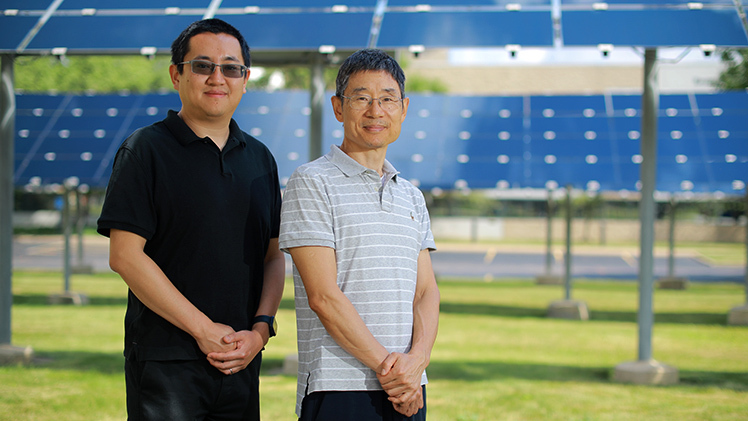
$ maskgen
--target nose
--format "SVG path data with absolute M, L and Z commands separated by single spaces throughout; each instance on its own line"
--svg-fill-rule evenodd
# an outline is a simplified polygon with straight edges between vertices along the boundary
M 213 72 L 211 74 L 208 78 L 209 81 L 215 81 L 215 82 L 220 84 L 225 82 L 225 76 L 223 75 L 222 68 L 220 68 L 217 64 L 214 68 Z
M 367 110 L 367 114 L 379 116 L 384 114 L 384 110 L 382 106 L 381 101 L 379 98 L 373 98 L 371 104 L 368 108 Z

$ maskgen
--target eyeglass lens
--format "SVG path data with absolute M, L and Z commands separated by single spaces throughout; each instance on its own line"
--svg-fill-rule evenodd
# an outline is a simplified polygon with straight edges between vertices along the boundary
M 222 72 L 225 77 L 234 78 L 240 78 L 244 77 L 246 68 L 242 65 L 234 64 L 217 64 L 209 61 L 199 60 L 194 60 L 187 62 L 191 64 L 191 71 L 196 74 L 205 75 L 211 75 L 215 70 L 216 66 L 220 67 Z
M 350 101 L 350 107 L 357 110 L 361 110 L 369 108 L 375 100 L 379 103 L 380 107 L 389 111 L 397 111 L 400 107 L 401 99 L 393 96 L 386 96 L 378 98 L 373 98 L 367 95 L 357 95 L 359 96 L 347 97 Z

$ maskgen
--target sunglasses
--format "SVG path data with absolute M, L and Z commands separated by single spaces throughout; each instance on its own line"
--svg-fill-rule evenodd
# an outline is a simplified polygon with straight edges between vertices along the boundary
M 176 64 L 179 65 L 190 64 L 192 73 L 209 76 L 212 75 L 216 67 L 220 67 L 224 77 L 231 78 L 241 78 L 245 77 L 247 70 L 246 66 L 239 64 L 218 64 L 204 60 L 192 60 L 179 63 Z

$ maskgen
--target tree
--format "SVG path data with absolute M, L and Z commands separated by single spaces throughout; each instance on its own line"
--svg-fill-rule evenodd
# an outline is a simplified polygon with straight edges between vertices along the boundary
M 726 69 L 720 74 L 719 79 L 717 83 L 717 87 L 723 90 L 737 90 L 748 89 L 748 49 L 728 49 L 723 51 L 721 56 L 722 62 L 726 65 Z
M 94 92 L 99 93 L 114 93 L 124 91 L 139 93 L 157 92 L 161 90 L 172 90 L 168 69 L 171 57 L 157 56 L 151 59 L 140 56 L 72 56 L 61 59 L 49 56 L 22 56 L 15 59 L 15 84 L 17 91 L 31 93 L 63 92 L 78 93 Z
M 69 93 L 116 93 L 124 91 L 135 93 L 146 93 L 173 90 L 168 71 L 171 56 L 161 55 L 150 59 L 140 56 L 71 56 L 61 59 L 51 56 L 20 56 L 15 59 L 15 87 L 18 92 L 35 93 L 64 92 Z M 305 66 L 290 66 L 287 67 L 266 68 L 262 77 L 250 81 L 249 88 L 257 90 L 269 89 L 271 75 L 276 72 L 281 72 L 284 82 L 282 89 L 297 89 L 308 90 L 310 85 L 310 69 Z M 439 81 L 415 76 L 406 78 L 406 92 L 446 92 L 446 85 Z M 327 89 L 334 90 L 337 68 L 329 67 L 324 70 L 324 78 Z

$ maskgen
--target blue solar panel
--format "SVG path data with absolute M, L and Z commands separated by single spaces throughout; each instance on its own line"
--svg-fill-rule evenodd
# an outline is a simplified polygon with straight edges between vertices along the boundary
M 58 10 L 80 10 L 86 8 L 96 8 L 97 10 L 106 9 L 154 9 L 159 8 L 163 9 L 167 7 L 176 6 L 183 8 L 207 8 L 211 2 L 210 0 L 182 0 L 170 2 L 164 2 L 160 5 L 152 0 L 129 0 L 125 1 L 119 0 L 64 0 Z M 47 3 L 52 3 L 48 0 Z M 25 6 L 22 8 L 29 8 Z
M 47 9 L 52 2 L 51 0 L 4 0 L 1 6 L 5 9 L 12 9 L 35 10 L 43 10 Z
M 579 11 L 564 11 L 562 15 L 564 46 L 584 46 L 602 44 L 649 47 L 666 46 L 691 46 L 703 44 L 713 44 L 723 46 L 739 46 L 746 45 L 747 37 L 740 18 L 734 9 L 672 10 L 655 9 L 633 10 Z
M 305 9 L 330 7 L 334 5 L 344 5 L 350 7 L 366 7 L 373 9 L 376 4 L 376 0 L 348 0 L 337 2 L 338 3 L 328 1 L 320 0 L 253 0 L 249 2 L 245 0 L 225 0 L 221 2 L 221 8 L 243 8 L 247 6 L 255 6 L 263 8 L 301 8 Z
M 478 188 L 523 187 L 544 188 L 550 182 L 560 186 L 571 184 L 578 188 L 598 188 L 604 190 L 636 190 L 639 179 L 641 128 L 641 95 L 486 97 L 413 94 L 400 139 L 388 148 L 388 158 L 404 175 L 426 189 L 464 187 Z M 165 95 L 44 96 L 40 95 L 18 95 L 15 151 L 16 185 L 24 185 L 35 179 L 42 184 L 57 183 L 72 175 L 95 187 L 104 187 L 111 170 L 111 161 L 121 141 L 137 128 L 162 119 L 168 109 L 179 109 L 179 97 L 174 93 Z M 743 192 L 748 171 L 748 94 L 742 92 L 708 95 L 661 95 L 658 123 L 658 169 L 657 189 L 664 191 L 721 191 L 731 194 Z M 308 157 L 309 94 L 304 91 L 263 92 L 245 94 L 234 117 L 244 130 L 262 140 L 274 152 L 282 181 Z M 342 141 L 342 127 L 326 106 L 323 121 L 323 152 Z
M 65 16 L 52 18 L 35 37 L 28 46 L 29 50 L 42 50 L 46 48 L 67 47 L 72 50 L 101 50 L 138 52 L 143 46 L 154 46 L 160 49 L 168 51 L 172 42 L 181 30 L 200 17 L 172 15 L 174 16 L 138 16 L 128 17 L 125 22 L 122 17 L 106 16 L 93 18 L 86 16 L 69 17 Z
M 224 0 L 216 10 L 208 9 L 213 2 L 206 0 L 171 2 L 140 0 L 125 2 L 110 0 L 94 2 L 87 0 L 66 0 L 40 28 L 28 45 L 20 44 L 53 1 L 31 1 L 7 0 L 0 16 L 0 52 L 13 52 L 20 47 L 25 54 L 41 54 L 58 47 L 68 48 L 67 53 L 102 54 L 106 53 L 137 54 L 142 47 L 155 47 L 162 53 L 167 50 L 172 40 L 187 24 L 202 17 L 210 11 L 238 27 L 257 51 L 314 51 L 321 45 L 333 45 L 340 49 L 356 49 L 367 45 L 377 1 L 358 0 L 344 3 L 315 0 L 260 1 L 249 4 L 238 0 Z M 559 41 L 568 46 L 610 44 L 632 46 L 692 46 L 704 44 L 723 46 L 748 46 L 748 38 L 733 4 L 729 1 L 688 2 L 664 1 L 642 3 L 628 2 L 563 1 L 557 9 L 562 25 Z M 554 46 L 554 12 L 550 0 L 478 0 L 463 2 L 442 0 L 431 2 L 395 0 L 389 2 L 382 19 L 377 44 L 381 48 L 404 48 L 414 45 L 422 45 L 427 48 L 452 47 L 489 47 L 516 44 L 527 46 Z M 603 3 L 608 10 L 597 10 Z
M 422 45 L 433 48 L 446 47 L 464 47 L 503 46 L 507 44 L 520 44 L 530 46 L 553 46 L 553 32 L 550 12 L 450 12 L 410 13 L 390 12 L 386 14 L 382 22 L 381 31 L 377 46 L 384 48 L 389 48 L 413 45 Z
M 366 47 L 368 40 L 372 17 L 372 13 L 318 13 L 262 14 L 236 15 L 223 15 L 219 13 L 215 16 L 229 22 L 240 30 L 254 50 L 308 50 L 317 51 L 321 45 L 332 45 L 340 49 L 357 49 Z M 303 28 L 304 34 L 296 31 Z

